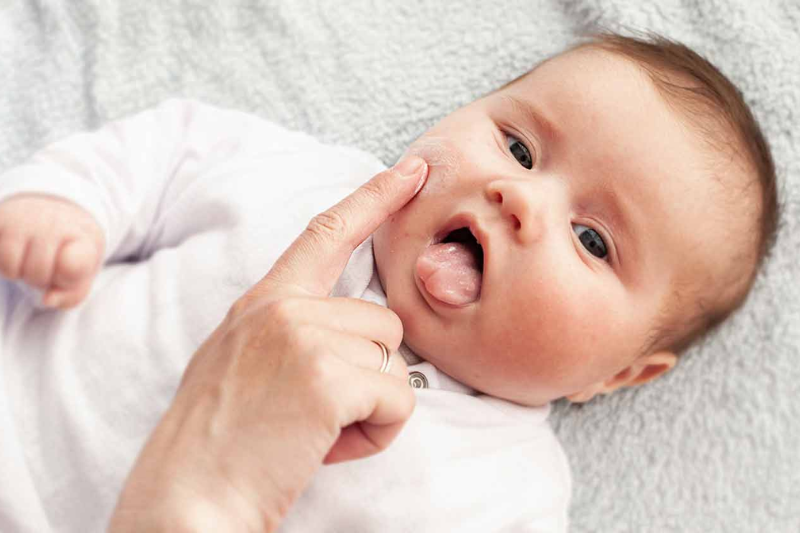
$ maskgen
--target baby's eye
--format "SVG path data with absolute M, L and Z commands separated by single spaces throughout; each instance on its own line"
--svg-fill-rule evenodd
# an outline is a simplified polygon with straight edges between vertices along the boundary
M 533 163 L 533 159 L 529 150 L 521 141 L 510 135 L 506 135 L 509 149 L 512 154 L 523 167 L 527 169 L 532 169 Z
M 594 230 L 586 226 L 578 224 L 573 224 L 573 230 L 577 233 L 582 244 L 588 251 L 597 257 L 602 259 L 608 257 L 607 248 L 601 236 Z

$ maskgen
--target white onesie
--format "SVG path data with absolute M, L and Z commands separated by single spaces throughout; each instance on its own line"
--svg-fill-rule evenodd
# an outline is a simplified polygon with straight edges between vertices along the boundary
M 27 163 L 0 176 L 0 201 L 20 192 L 40 192 L 67 198 L 88 210 L 106 231 L 106 260 L 86 301 L 71 311 L 46 310 L 37 304 L 38 294 L 18 283 L 0 282 L 0 532 L 103 532 L 126 476 L 144 442 L 171 401 L 189 357 L 224 317 L 230 305 L 261 278 L 311 219 L 385 167 L 376 158 L 358 150 L 327 145 L 251 115 L 184 100 L 171 100 L 152 110 L 109 125 L 96 132 L 74 136 L 44 149 Z M 417 384 L 427 381 L 427 388 L 416 389 L 417 405 L 412 417 L 389 450 L 368 459 L 323 467 L 282 523 L 281 532 L 566 532 L 571 482 L 567 459 L 546 421 L 549 408 L 528 408 L 477 393 L 424 362 L 410 366 Z M 387 303 L 374 270 L 370 238 L 356 249 L 333 294 Z M 413 357 L 404 345 L 400 353 Z

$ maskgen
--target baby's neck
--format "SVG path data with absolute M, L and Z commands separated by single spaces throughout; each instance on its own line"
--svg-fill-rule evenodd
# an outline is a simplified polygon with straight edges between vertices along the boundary
M 401 343 L 398 349 L 399 354 L 403 357 L 405 361 L 408 366 L 418 364 L 424 361 L 424 360 L 411 350 L 405 343 Z

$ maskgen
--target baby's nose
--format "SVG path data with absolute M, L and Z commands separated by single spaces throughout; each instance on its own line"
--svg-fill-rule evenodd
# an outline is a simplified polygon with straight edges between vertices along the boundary
M 489 201 L 499 207 L 502 217 L 508 221 L 516 239 L 522 244 L 529 244 L 541 238 L 545 228 L 544 215 L 546 211 L 546 196 L 537 191 L 527 182 L 520 180 L 504 180 L 491 181 L 486 187 L 486 194 Z

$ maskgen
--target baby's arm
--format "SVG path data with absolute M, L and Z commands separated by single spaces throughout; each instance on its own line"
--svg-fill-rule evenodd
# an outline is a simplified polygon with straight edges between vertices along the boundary
M 102 261 L 138 259 L 158 248 L 157 236 L 150 235 L 152 227 L 211 164 L 235 153 L 239 143 L 256 127 L 263 134 L 263 121 L 239 112 L 223 110 L 186 100 L 171 100 L 153 109 L 110 124 L 95 132 L 79 134 L 53 144 L 36 153 L 31 160 L 0 177 L 0 274 L 12 279 L 19 279 L 46 292 L 44 303 L 64 307 L 75 305 L 85 296 Z M 269 147 L 267 138 L 262 134 L 259 140 Z

